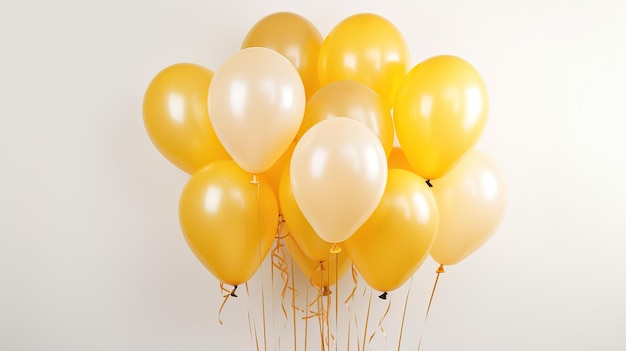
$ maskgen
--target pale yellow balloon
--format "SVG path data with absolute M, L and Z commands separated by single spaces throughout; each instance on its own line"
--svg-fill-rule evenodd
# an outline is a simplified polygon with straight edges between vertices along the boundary
M 387 178 L 387 162 L 383 147 L 374 133 L 364 125 L 352 119 L 341 117 L 337 117 L 320 122 L 312 127 L 305 133 L 296 146 L 290 165 L 290 179 L 294 197 L 300 209 L 317 234 L 324 240 L 330 243 L 342 242 L 352 235 L 367 219 L 375 209 L 383 194 Z
M 258 21 L 250 30 L 243 41 L 242 48 L 253 47 L 265 47 L 274 50 L 287 58 L 298 71 L 303 82 L 308 100 L 317 90 L 319 86 L 317 68 L 319 52 L 323 38 L 318 29 L 307 19 L 297 14 L 289 12 L 278 12 L 269 15 Z
M 259 184 L 251 184 L 252 175 L 244 171 L 232 161 L 215 161 L 194 173 L 187 183 L 182 192 L 179 205 L 179 217 L 181 227 L 188 245 L 201 263 L 221 282 L 231 285 L 242 284 L 252 277 L 269 251 L 276 233 L 278 212 L 275 196 L 266 180 L 259 176 Z
M 218 139 L 209 120 L 206 98 L 213 75 L 212 71 L 199 65 L 186 63 L 180 63 L 169 66 L 158 73 L 150 83 L 145 93 L 143 103 L 143 118 L 145 127 L 152 142 L 165 158 L 184 171 L 191 174 L 199 168 L 215 160 L 228 160 L 230 157 Z
M 242 50 L 230 57 L 215 73 L 208 95 L 209 114 L 214 130 L 224 147 L 241 168 L 250 173 L 261 173 L 267 171 L 281 156 L 293 140 L 301 124 L 304 112 L 305 102 L 304 88 L 298 72 L 286 58 L 274 51 L 263 47 L 250 47 Z
M 476 251 L 490 239 L 498 227 L 505 212 L 507 203 L 507 191 L 503 177 L 496 163 L 484 152 L 477 150 L 472 150 L 445 176 L 432 182 L 432 189 L 440 210 L 440 224 L 438 234 L 431 250 L 431 255 L 436 262 L 445 265 L 456 264 Z
M 328 254 L 325 260 L 321 261 L 312 260 L 303 253 L 291 236 L 287 236 L 285 241 L 291 256 L 298 267 L 311 284 L 321 289 L 327 289 L 341 279 L 351 265 L 351 262 L 347 253 L 343 250 L 337 254 Z
M 401 146 L 414 171 L 425 179 L 436 179 L 444 175 L 477 141 L 486 125 L 488 112 L 488 97 L 486 88 L 480 75 L 469 63 L 455 56 L 437 56 L 426 60 L 412 68 L 399 87 L 393 110 L 396 133 Z
M 329 84 L 320 89 L 309 101 L 306 106 L 303 121 L 296 137 L 297 141 L 311 127 L 321 121 L 340 116 L 354 119 L 360 122 L 372 130 L 380 140 L 387 156 L 391 152 L 394 136 L 393 122 L 389 108 L 383 99 L 373 90 L 363 83 L 346 80 Z
M 335 26 L 324 40 L 320 49 L 318 65 L 318 72 L 321 86 L 341 80 L 352 80 L 362 82 L 376 91 L 386 102 L 391 109 L 399 85 L 407 71 L 409 63 L 409 51 L 405 41 L 400 32 L 393 24 L 386 19 L 378 15 L 367 13 L 362 13 L 348 17 Z
M 390 169 L 385 192 L 377 208 L 361 228 L 344 243 L 353 262 L 365 281 L 374 289 L 385 292 L 395 290 L 407 281 L 417 270 L 428 256 L 439 225 L 439 214 L 435 198 L 423 179 L 408 171 L 401 169 Z

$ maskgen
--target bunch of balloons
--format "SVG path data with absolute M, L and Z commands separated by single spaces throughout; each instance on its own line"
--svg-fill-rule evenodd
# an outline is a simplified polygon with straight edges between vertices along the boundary
M 495 163 L 486 154 L 473 149 L 487 122 L 488 98 L 483 79 L 469 63 L 456 56 L 434 56 L 410 68 L 409 51 L 401 34 L 391 22 L 377 15 L 365 13 L 350 16 L 335 26 L 325 38 L 308 20 L 294 13 L 282 12 L 266 16 L 250 29 L 240 49 L 214 72 L 200 65 L 183 63 L 170 66 L 155 75 L 144 96 L 143 117 L 148 134 L 159 151 L 176 166 L 192 175 L 181 194 L 179 208 L 180 226 L 191 249 L 206 268 L 222 283 L 237 285 L 251 279 L 273 245 L 277 232 L 288 233 L 286 242 L 292 257 L 314 284 L 328 287 L 332 279 L 313 276 L 317 267 L 338 256 L 338 277 L 353 263 L 366 282 L 375 289 L 385 292 L 398 288 L 413 275 L 429 254 L 441 265 L 456 264 L 479 248 L 494 232 L 504 211 L 507 196 L 503 180 Z M 394 130 L 400 147 L 394 146 Z

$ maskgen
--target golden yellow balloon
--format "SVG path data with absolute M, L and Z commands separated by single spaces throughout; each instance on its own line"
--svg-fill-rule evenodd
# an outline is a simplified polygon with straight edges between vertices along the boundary
M 179 202 L 179 218 L 181 227 L 188 245 L 202 264 L 221 282 L 232 285 L 242 284 L 252 277 L 269 251 L 274 239 L 277 227 L 278 210 L 275 196 L 266 180 L 259 176 L 259 184 L 251 184 L 252 175 L 244 171 L 233 161 L 215 161 L 194 173 L 184 188 Z
M 291 186 L 289 164 L 284 169 L 280 184 L 279 198 L 283 216 L 290 230 L 290 235 L 296 242 L 305 255 L 313 261 L 320 262 L 327 260 L 332 244 L 321 239 L 304 216 L 296 203 Z M 342 244 L 339 244 L 340 248 L 343 248 Z
M 404 77 L 409 66 L 409 51 L 405 41 L 398 29 L 390 22 L 384 18 L 375 14 L 363 13 L 348 17 L 335 26 L 327 36 L 322 44 L 319 54 L 318 71 L 321 86 L 341 80 L 351 80 L 358 81 L 367 85 L 376 91 L 386 102 L 391 110 L 395 96 L 398 87 Z
M 312 126 L 324 120 L 336 117 L 345 117 L 357 120 L 372 130 L 380 140 L 387 156 L 391 151 L 394 135 L 393 122 L 389 108 L 385 102 L 374 90 L 362 83 L 348 80 L 344 80 L 329 84 L 320 89 L 309 101 L 306 106 L 304 117 L 296 138 L 297 141 Z
M 417 65 L 409 72 L 399 88 L 394 106 L 394 120 L 397 136 L 401 146 L 414 171 L 425 179 L 436 179 L 444 175 L 478 140 L 486 124 L 488 112 L 488 97 L 486 87 L 478 72 L 468 63 L 462 59 L 454 56 L 435 56 Z
M 196 170 L 214 160 L 228 160 L 230 157 L 218 139 L 213 129 L 209 118 L 207 106 L 207 94 L 214 73 L 207 68 L 194 64 L 182 63 L 170 66 L 164 69 L 155 76 L 146 90 L 143 102 L 143 117 L 146 130 L 153 143 L 163 156 L 175 165 L 184 171 L 191 174 Z
M 344 243 L 354 264 L 365 280 L 372 288 L 385 292 L 393 290 L 399 287 L 410 278 L 421 265 L 428 255 L 436 234 L 439 223 L 439 213 L 433 194 L 423 180 L 414 174 L 402 169 L 390 169 L 387 184 L 382 200 L 372 215 L 362 227 Z
M 317 69 L 318 56 L 323 38 L 318 29 L 307 19 L 297 14 L 288 12 L 277 12 L 263 18 L 252 27 L 243 41 L 242 48 L 255 47 L 263 47 L 271 49 L 286 57 L 297 69 L 304 84 L 307 100 L 315 93 L 319 87 Z
M 296 264 L 311 284 L 321 289 L 327 288 L 337 282 L 346 272 L 351 264 L 349 257 L 345 250 L 338 253 L 328 255 L 325 261 L 315 261 L 306 256 L 302 250 L 298 246 L 296 242 L 291 236 L 287 236 L 285 241 L 287 245 L 290 254 Z
M 289 167 L 289 163 L 295 147 L 295 142 L 292 142 L 275 164 L 262 174 L 268 182 L 274 192 L 274 193 L 278 197 L 280 184 L 282 176 L 284 169 Z M 279 212 L 282 213 L 281 207 L 279 202 Z
M 415 173 L 412 168 L 409 162 L 404 153 L 400 147 L 393 147 L 390 154 L 388 158 L 388 169 L 403 169 Z

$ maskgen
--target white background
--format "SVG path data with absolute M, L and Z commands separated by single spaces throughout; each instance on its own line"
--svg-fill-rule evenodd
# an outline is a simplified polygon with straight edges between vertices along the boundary
M 2 1 L 0 16 L 0 350 L 195 350 L 254 349 L 245 311 L 259 313 L 258 304 L 247 308 L 245 295 L 228 303 L 222 315 L 225 325 L 219 327 L 216 313 L 222 301 L 217 281 L 195 260 L 180 234 L 177 215 L 178 196 L 188 176 L 168 163 L 153 147 L 143 128 L 141 107 L 144 90 L 157 71 L 176 62 L 196 62 L 214 70 L 239 47 L 247 31 L 259 18 L 276 11 L 294 11 L 310 19 L 324 35 L 340 20 L 357 12 L 374 12 L 391 20 L 403 34 L 411 50 L 413 65 L 432 55 L 447 53 L 464 57 L 482 73 L 491 95 L 490 121 L 478 146 L 493 156 L 503 168 L 510 192 L 509 210 L 497 234 L 479 252 L 442 274 L 424 335 L 421 350 L 626 350 L 626 182 L 626 3 L 622 1 L 327 1 L 129 1 L 94 1 Z M 428 260 L 414 279 L 402 349 L 416 349 L 436 264 Z M 389 296 L 395 303 L 385 321 L 390 349 L 396 349 L 401 308 L 406 291 L 405 286 Z M 268 323 L 268 334 L 290 336 L 275 312 L 277 322 Z M 380 302 L 375 298 L 371 325 L 380 319 Z M 380 333 L 371 348 L 383 349 Z M 261 281 L 257 279 L 250 294 L 258 294 Z M 337 337 L 345 343 L 346 335 L 341 329 Z M 350 290 L 350 278 L 341 281 Z

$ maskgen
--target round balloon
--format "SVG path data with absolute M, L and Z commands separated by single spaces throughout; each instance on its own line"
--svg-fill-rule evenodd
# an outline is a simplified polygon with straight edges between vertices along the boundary
M 280 158 L 294 138 L 302 121 L 305 103 L 304 87 L 297 71 L 287 59 L 273 50 L 261 47 L 250 47 L 242 50 L 229 58 L 216 72 L 208 93 L 208 102 L 210 119 L 217 135 L 224 147 L 241 168 L 250 173 L 261 173 L 267 170 Z
M 436 234 L 439 223 L 439 212 L 433 195 L 426 183 L 418 176 L 408 171 L 401 169 L 390 169 L 388 176 L 387 187 L 380 203 L 372 215 L 358 231 L 346 241 L 345 245 L 353 262 L 365 281 L 374 289 L 385 292 L 397 289 L 409 279 L 417 270 L 427 257 Z
M 436 56 L 416 65 L 407 75 L 400 86 L 394 106 L 394 120 L 397 136 L 401 147 L 416 173 L 426 179 L 436 179 L 442 176 L 476 143 L 484 128 L 487 120 L 488 100 L 486 88 L 478 72 L 467 62 L 455 56 Z
M 252 277 L 269 251 L 276 233 L 278 213 L 275 195 L 265 180 L 261 176 L 257 184 L 250 184 L 251 175 L 243 170 L 232 161 L 215 161 L 194 173 L 187 183 L 182 192 L 179 205 L 179 214 L 180 224 L 186 240 L 190 248 L 203 265 L 221 282 L 232 285 L 242 284 Z
M 352 119 L 341 117 L 337 117 L 320 122 L 309 129 L 296 145 L 290 165 L 290 179 L 294 197 L 300 209 L 317 234 L 324 240 L 330 243 L 340 243 L 348 238 L 367 220 L 378 204 L 383 194 L 387 178 L 387 166 L 385 152 L 379 140 L 371 130 L 362 124 Z
M 318 80 L 317 67 L 319 52 L 323 38 L 318 29 L 307 19 L 297 14 L 289 12 L 277 12 L 264 17 L 253 26 L 247 34 L 241 48 L 256 47 L 265 47 L 274 50 L 287 58 L 297 69 L 303 82 L 307 98 L 311 97 L 317 90 L 319 86 Z
M 437 236 L 431 250 L 431 255 L 436 262 L 445 265 L 451 265 L 459 262 L 480 248 L 495 232 L 505 212 L 507 201 L 507 192 L 502 174 L 494 161 L 484 152 L 477 150 L 472 150 L 445 176 L 433 182 L 433 193 L 439 206 L 441 222 Z
M 344 80 L 329 84 L 320 89 L 309 101 L 306 106 L 303 121 L 296 137 L 297 141 L 311 127 L 321 121 L 340 116 L 354 119 L 362 123 L 373 131 L 380 140 L 387 156 L 391 152 L 394 136 L 393 121 L 388 107 L 384 100 L 374 91 L 364 84 L 354 81 Z
M 358 81 L 367 85 L 376 91 L 388 103 L 388 109 L 392 108 L 397 88 L 404 77 L 408 68 L 409 60 L 409 51 L 405 41 L 398 29 L 389 21 L 378 15 L 367 13 L 361 13 L 349 17 L 343 20 L 332 29 L 323 42 L 319 52 L 318 71 L 321 87 L 333 82 L 343 80 L 351 80 Z
M 143 103 L 143 118 L 145 127 L 152 142 L 165 158 L 184 171 L 191 174 L 199 168 L 215 160 L 226 160 L 231 158 L 218 139 L 209 120 L 206 97 L 213 75 L 212 71 L 199 65 L 186 63 L 180 63 L 168 67 L 159 72 L 150 83 L 145 93 Z

